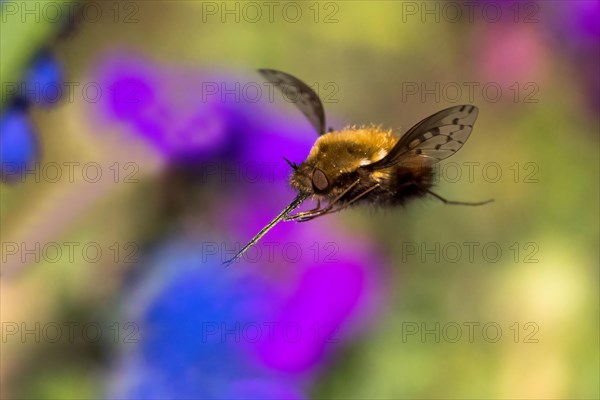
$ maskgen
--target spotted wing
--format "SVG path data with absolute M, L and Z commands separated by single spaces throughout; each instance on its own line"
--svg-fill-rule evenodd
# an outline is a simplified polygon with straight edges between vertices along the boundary
M 269 69 L 258 69 L 259 73 L 268 81 L 278 87 L 286 98 L 295 104 L 308 119 L 319 135 L 325 134 L 325 115 L 323 106 L 321 101 L 317 94 L 305 83 L 291 75 L 280 71 Z
M 445 109 L 431 116 L 424 119 L 406 132 L 388 154 L 382 159 L 368 166 L 372 169 L 379 169 L 405 162 L 413 163 L 417 160 L 430 164 L 436 163 L 454 154 L 464 145 L 470 134 L 478 114 L 478 108 L 472 105 L 461 105 Z

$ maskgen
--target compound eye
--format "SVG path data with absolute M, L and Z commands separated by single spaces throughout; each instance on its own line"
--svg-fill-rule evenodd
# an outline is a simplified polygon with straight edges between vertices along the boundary
M 315 189 L 322 192 L 326 190 L 329 186 L 329 182 L 327 178 L 327 177 L 323 171 L 319 169 L 315 169 L 312 176 L 312 183 Z

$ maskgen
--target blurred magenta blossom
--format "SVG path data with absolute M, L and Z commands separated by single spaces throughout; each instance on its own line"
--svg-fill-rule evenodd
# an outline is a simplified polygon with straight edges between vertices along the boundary
M 486 82 L 494 82 L 500 85 L 503 90 L 508 90 L 516 84 L 522 87 L 528 82 L 534 82 L 539 85 L 546 77 L 547 44 L 535 28 L 528 24 L 486 24 L 483 28 L 483 32 L 479 34 L 477 41 L 477 63 L 482 80 Z
M 254 180 L 228 183 L 216 175 L 221 201 L 211 209 L 201 209 L 196 235 L 178 233 L 157 243 L 140 266 L 143 274 L 125 296 L 128 318 L 139 323 L 141 342 L 134 351 L 123 352 L 110 382 L 109 398 L 156 398 L 305 399 L 312 382 L 330 358 L 345 342 L 355 339 L 376 315 L 385 291 L 381 260 L 377 255 L 376 246 L 363 236 L 346 233 L 332 225 L 332 216 L 306 223 L 279 223 L 245 258 L 226 269 L 221 262 L 231 254 L 209 252 L 206 244 L 224 244 L 233 252 L 235 244 L 249 239 L 295 196 L 286 183 L 287 166 L 281 156 L 301 163 L 317 136 L 293 105 L 218 96 L 207 98 L 201 91 L 204 82 L 227 82 L 232 87 L 243 78 L 158 67 L 140 57 L 112 55 L 105 59 L 99 71 L 104 84 L 135 87 L 138 102 L 126 103 L 113 99 L 106 103 L 103 117 L 106 123 L 124 123 L 129 127 L 128 132 L 154 148 L 169 162 L 198 167 L 217 170 L 257 166 L 265 173 Z M 208 222 L 202 227 L 202 214 L 206 222 L 218 215 L 220 226 L 218 232 Z M 289 114 L 281 113 L 287 106 Z
M 247 147 L 263 139 L 259 135 L 276 133 L 276 127 L 259 120 L 268 93 L 250 94 L 252 88 L 267 90 L 257 73 L 253 78 L 228 76 L 221 73 L 192 71 L 181 68 L 157 66 L 143 57 L 124 53 L 110 53 L 101 60 L 94 79 L 110 94 L 102 97 L 102 119 L 104 123 L 119 123 L 128 126 L 131 134 L 155 149 L 160 156 L 168 159 L 189 157 L 193 163 L 199 160 L 213 160 L 223 155 L 230 158 L 241 153 L 261 157 L 256 152 L 267 151 L 273 145 L 269 142 L 265 147 L 253 146 L 254 154 L 247 151 Z
M 130 305 L 127 318 L 139 326 L 140 343 L 135 350 L 123 354 L 113 372 L 109 398 L 160 398 L 297 399 L 306 398 L 306 391 L 328 355 L 333 354 L 341 344 L 355 336 L 357 328 L 368 321 L 369 300 L 378 286 L 368 253 L 356 251 L 332 264 L 314 264 L 309 261 L 280 266 L 302 270 L 292 289 L 288 290 L 261 274 L 260 267 L 244 264 L 226 270 L 219 262 L 202 262 L 203 256 L 198 245 L 183 238 L 176 238 L 158 248 L 143 265 L 146 276 L 123 301 Z
M 560 52 L 558 57 L 563 58 L 571 67 L 573 80 L 577 82 L 589 105 L 589 111 L 595 118 L 600 102 L 600 77 L 597 72 L 600 66 L 600 2 L 583 0 L 579 1 L 547 2 L 533 2 L 529 1 L 492 3 L 503 5 L 503 15 L 509 16 L 498 23 L 483 23 L 478 30 L 473 31 L 476 35 L 474 39 L 478 70 L 481 79 L 487 82 L 495 82 L 500 84 L 502 89 L 514 93 L 518 90 L 524 95 L 532 92 L 525 85 L 532 81 L 540 91 L 546 84 L 546 80 L 549 74 L 547 70 L 552 53 Z M 521 10 L 520 14 L 515 14 L 516 10 Z

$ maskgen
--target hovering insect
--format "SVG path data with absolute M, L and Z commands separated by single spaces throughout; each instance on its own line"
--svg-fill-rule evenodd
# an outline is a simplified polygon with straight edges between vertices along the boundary
M 385 131 L 377 127 L 348 127 L 338 131 L 325 129 L 325 115 L 321 99 L 308 85 L 287 73 L 270 69 L 260 69 L 259 73 L 283 92 L 305 115 L 319 135 L 306 160 L 298 165 L 284 158 L 293 170 L 289 183 L 298 193 L 295 199 L 232 258 L 224 263 L 229 265 L 239 258 L 281 220 L 303 222 L 343 210 L 351 205 L 370 204 L 378 206 L 395 206 L 404 204 L 409 200 L 430 194 L 446 204 L 478 206 L 494 201 L 472 202 L 450 201 L 431 191 L 434 178 L 433 165 L 457 152 L 469 137 L 478 114 L 478 108 L 472 105 L 459 105 L 442 110 L 422 120 L 407 131 L 400 139 L 389 130 Z M 290 215 L 308 197 L 317 201 L 316 207 L 308 211 Z M 327 206 L 321 207 L 321 201 L 327 202 Z

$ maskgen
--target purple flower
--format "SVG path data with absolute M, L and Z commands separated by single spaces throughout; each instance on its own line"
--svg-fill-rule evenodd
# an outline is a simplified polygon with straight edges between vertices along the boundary
M 237 381 L 232 382 L 230 386 L 229 392 L 225 397 L 229 399 L 241 399 L 254 400 L 258 399 L 265 400 L 300 400 L 307 397 L 302 395 L 298 389 L 292 385 L 274 380 L 260 379 L 242 379 Z
M 598 56 L 600 52 L 600 1 L 571 1 L 569 2 L 557 2 L 550 17 L 552 22 L 548 26 L 550 35 L 559 46 L 559 50 L 563 51 L 567 59 L 571 61 L 573 71 L 572 75 L 578 79 L 580 83 L 581 91 L 587 94 L 590 114 L 596 117 L 597 111 L 600 106 L 600 60 Z
M 313 368 L 322 360 L 327 346 L 340 342 L 344 326 L 359 302 L 365 291 L 365 269 L 349 260 L 344 260 L 338 263 L 321 264 L 305 271 L 292 295 L 281 304 L 273 317 L 275 329 L 272 338 L 264 337 L 257 350 L 262 361 L 270 367 L 285 372 L 299 373 Z
M 113 383 L 108 397 L 147 398 L 286 398 L 295 399 L 304 398 L 303 389 L 310 380 L 309 372 L 319 365 L 323 358 L 337 348 L 337 343 L 347 340 L 353 328 L 363 324 L 372 311 L 374 286 L 380 284 L 371 264 L 377 259 L 361 244 L 332 264 L 307 262 L 289 266 L 301 269 L 291 283 L 284 285 L 264 276 L 264 272 L 247 264 L 228 269 L 215 262 L 207 262 L 200 245 L 185 238 L 176 238 L 165 244 L 142 265 L 148 276 L 132 292 L 124 302 L 131 305 L 128 320 L 135 321 L 139 329 L 140 344 L 124 354 L 113 374 Z
M 350 340 L 373 316 L 383 288 L 379 269 L 382 264 L 368 240 L 350 235 L 330 226 L 331 220 L 319 219 L 307 224 L 280 223 L 239 262 L 226 269 L 221 263 L 236 251 L 235 244 L 249 239 L 295 197 L 286 181 L 290 168 L 280 156 L 300 162 L 306 157 L 316 136 L 293 105 L 287 105 L 298 116 L 290 118 L 280 112 L 286 106 L 222 95 L 206 96 L 224 83 L 232 88 L 241 78 L 159 67 L 135 57 L 110 57 L 101 65 L 101 80 L 112 87 L 126 85 L 138 88 L 139 103 L 121 104 L 113 99 L 105 104 L 105 121 L 128 124 L 130 133 L 155 148 L 170 165 L 177 165 L 175 174 L 187 174 L 190 180 L 172 191 L 206 186 L 213 189 L 204 194 L 218 200 L 195 212 L 194 223 L 198 232 L 177 234 L 167 242 L 159 243 L 141 267 L 152 273 L 141 280 L 133 291 L 144 295 L 130 295 L 123 303 L 135 305 L 128 313 L 140 324 L 141 340 L 136 350 L 122 354 L 109 395 L 116 397 L 156 398 L 304 398 L 306 389 L 326 357 L 338 348 L 338 342 Z M 209 182 L 201 178 L 206 169 L 212 169 Z M 233 170 L 235 182 L 226 181 L 229 169 Z M 253 168 L 257 175 L 241 177 Z
M 559 9 L 556 15 L 562 23 L 562 28 L 567 39 L 579 42 L 587 42 L 593 44 L 597 44 L 600 39 L 600 2 L 596 1 L 586 1 L 571 1 L 567 3 L 559 3 Z
M 138 56 L 116 53 L 106 57 L 96 72 L 97 79 L 103 88 L 108 88 L 110 95 L 103 98 L 102 123 L 124 123 L 131 128 L 131 134 L 153 147 L 165 159 L 180 158 L 188 158 L 193 161 L 214 158 L 222 153 L 226 153 L 232 142 L 232 137 L 243 127 L 245 117 L 239 108 L 232 108 L 205 94 L 201 91 L 216 78 L 196 73 L 191 73 L 152 65 L 152 62 Z

